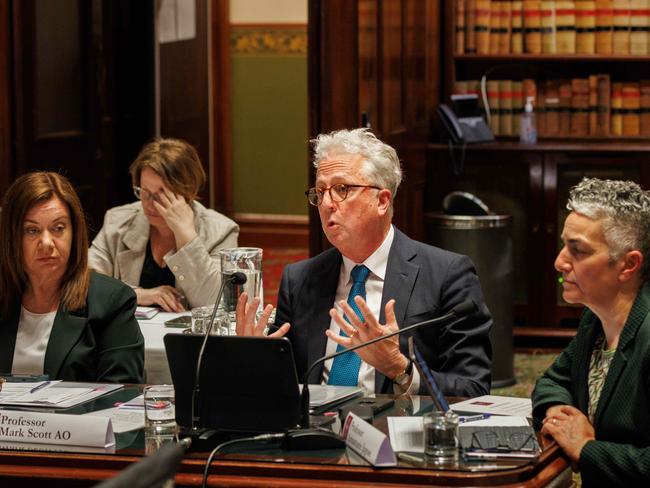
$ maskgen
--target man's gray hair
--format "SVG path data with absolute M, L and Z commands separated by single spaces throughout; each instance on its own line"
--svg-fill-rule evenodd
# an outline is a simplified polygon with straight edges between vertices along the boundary
M 601 221 L 605 239 L 610 249 L 610 259 L 614 260 L 619 258 L 625 253 L 632 250 L 639 250 L 643 255 L 643 261 L 641 271 L 641 277 L 643 281 L 648 280 L 650 272 L 650 194 L 642 189 L 638 184 L 630 181 L 610 180 L 602 180 L 594 178 L 584 178 L 579 184 L 571 188 L 567 209 Z
M 349 130 L 345 129 L 332 132 L 328 134 L 321 134 L 311 141 L 314 146 L 314 156 L 313 165 L 318 169 L 319 162 L 324 158 L 343 154 L 356 155 L 361 155 L 363 159 L 362 173 L 373 185 L 391 190 L 393 199 L 402 180 L 402 171 L 400 162 L 396 152 L 392 147 L 380 140 L 367 127 Z

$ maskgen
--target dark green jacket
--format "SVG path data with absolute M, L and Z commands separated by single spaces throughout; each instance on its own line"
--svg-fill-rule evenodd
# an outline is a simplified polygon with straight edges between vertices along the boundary
M 582 450 L 579 462 L 583 486 L 646 486 L 650 478 L 650 287 L 646 283 L 637 296 L 623 330 L 603 388 L 594 418 L 596 440 L 588 442 Z M 538 381 L 532 395 L 533 413 L 536 423 L 543 419 L 547 408 L 556 404 L 571 404 L 587 415 L 588 401 L 587 379 L 590 360 L 596 339 L 603 333 L 601 322 L 588 308 L 581 320 L 576 336 L 545 373 Z
M 45 356 L 44 373 L 49 375 L 51 379 L 74 381 L 124 383 L 144 383 L 144 340 L 134 314 L 136 306 L 136 297 L 131 288 L 117 280 L 92 271 L 91 275 L 86 308 L 80 311 L 70 312 L 59 309 L 55 317 Z M 7 373 L 11 372 L 21 304 L 17 304 L 10 317 L 0 319 L 0 373 Z

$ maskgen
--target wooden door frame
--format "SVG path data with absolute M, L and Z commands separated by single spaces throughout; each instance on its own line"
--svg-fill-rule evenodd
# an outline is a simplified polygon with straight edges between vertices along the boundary
M 0 0 L 0 196 L 4 194 L 13 178 L 13 137 L 12 129 L 13 125 L 12 118 L 13 109 L 12 102 L 12 50 L 11 46 L 12 30 L 12 15 L 11 0 Z
M 342 0 L 308 0 L 308 117 L 310 138 L 336 129 L 357 127 L 360 123 L 358 91 L 358 1 Z M 322 230 L 317 208 L 310 205 L 309 212 L 309 243 L 310 255 L 315 255 L 330 246 Z M 315 172 L 311 162 L 311 149 L 308 158 L 309 187 L 314 186 Z
M 210 57 L 209 61 L 210 81 L 210 156 L 208 182 L 210 207 L 229 216 L 233 216 L 232 160 L 231 83 L 230 26 L 229 0 L 210 0 Z

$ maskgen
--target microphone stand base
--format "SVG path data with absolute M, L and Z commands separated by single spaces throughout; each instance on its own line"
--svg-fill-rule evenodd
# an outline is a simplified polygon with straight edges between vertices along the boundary
M 191 439 L 191 444 L 188 450 L 194 452 L 210 451 L 219 444 L 229 439 L 224 433 L 212 428 L 193 428 L 180 426 L 178 435 L 179 439 L 183 439 L 187 438 Z
M 332 431 L 327 429 L 317 428 L 300 428 L 288 430 L 284 439 L 282 447 L 288 450 L 312 450 L 335 449 L 344 449 L 346 445 L 345 439 Z

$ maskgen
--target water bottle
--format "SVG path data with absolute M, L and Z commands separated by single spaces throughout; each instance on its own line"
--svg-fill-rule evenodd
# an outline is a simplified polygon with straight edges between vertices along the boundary
M 533 97 L 527 97 L 524 111 L 520 116 L 520 143 L 525 144 L 535 144 L 537 141 L 537 134 L 535 114 L 533 108 Z

